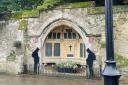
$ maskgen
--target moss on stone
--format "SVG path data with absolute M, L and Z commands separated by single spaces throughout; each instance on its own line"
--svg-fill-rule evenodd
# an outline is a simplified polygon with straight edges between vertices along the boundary
M 124 66 L 128 65 L 128 59 L 125 57 L 121 55 L 116 53 L 115 55 L 116 63 L 117 61 L 117 66 Z
M 17 29 L 22 30 L 26 27 L 27 23 L 26 20 L 21 20 L 19 24 L 19 28 Z
M 15 61 L 16 59 L 16 54 L 14 50 L 12 50 L 9 55 L 8 57 L 7 55 L 7 60 L 10 61 Z
M 88 14 L 100 14 L 105 12 L 105 11 L 104 7 L 91 7 L 89 8 L 88 9 Z
M 39 11 L 37 10 L 32 10 L 30 11 L 26 10 L 22 12 L 22 18 L 23 16 L 28 17 L 38 17 L 39 15 Z
M 24 10 L 22 11 L 17 11 L 13 13 L 11 18 L 14 19 L 21 19 L 23 17 L 29 17 L 27 18 L 32 17 L 39 17 L 39 11 L 37 10 Z
M 23 17 L 29 17 L 27 18 L 32 17 L 39 17 L 39 11 L 42 10 L 54 8 L 55 6 L 62 5 L 62 8 L 64 6 L 65 7 L 80 8 L 87 8 L 87 13 L 90 14 L 104 14 L 105 12 L 105 7 L 95 7 L 95 3 L 93 1 L 83 2 L 68 3 L 64 3 L 63 0 L 49 0 L 45 1 L 42 5 L 36 7 L 38 8 L 31 10 L 27 10 L 17 11 L 13 13 L 11 18 L 16 19 L 21 19 Z M 113 6 L 113 12 L 115 13 L 120 12 L 124 12 L 128 11 L 128 6 Z
M 11 18 L 14 19 L 18 19 L 22 18 L 22 11 L 17 11 L 13 13 L 12 14 Z
M 106 48 L 106 43 L 104 42 L 101 43 L 101 48 Z
M 104 14 L 105 12 L 105 7 L 89 7 L 88 10 L 88 14 Z M 113 6 L 113 13 L 123 12 L 127 12 L 128 10 L 128 6 L 123 6 L 119 5 L 121 6 Z
M 89 1 L 87 2 L 82 2 L 70 3 L 65 4 L 65 6 L 69 6 L 75 8 L 83 8 L 96 6 L 95 5 L 93 1 Z

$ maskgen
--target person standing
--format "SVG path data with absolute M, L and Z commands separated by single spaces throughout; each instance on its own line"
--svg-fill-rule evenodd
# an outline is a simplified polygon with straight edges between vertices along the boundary
M 88 58 L 86 60 L 87 66 L 89 70 L 89 79 L 93 79 L 93 61 L 96 60 L 96 57 L 94 53 L 88 48 L 87 50 L 88 54 Z
M 37 74 L 37 70 L 39 63 L 39 58 L 38 54 L 39 48 L 35 48 L 37 49 L 32 53 L 32 57 L 34 58 L 34 73 Z

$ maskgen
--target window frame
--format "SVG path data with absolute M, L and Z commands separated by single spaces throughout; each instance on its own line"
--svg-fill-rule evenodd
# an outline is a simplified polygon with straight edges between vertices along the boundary
M 64 39 L 77 39 L 77 33 L 73 32 L 64 32 L 63 35 L 64 35 Z M 74 36 L 75 34 L 75 38 Z M 70 34 L 70 35 L 69 36 L 69 34 Z

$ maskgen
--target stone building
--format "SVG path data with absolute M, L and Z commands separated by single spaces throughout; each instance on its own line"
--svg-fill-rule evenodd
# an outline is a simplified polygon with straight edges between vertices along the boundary
M 87 55 L 86 49 L 89 48 L 96 54 L 97 61 L 98 61 L 100 66 L 105 60 L 105 49 L 101 47 L 103 46 L 101 45 L 105 43 L 105 35 L 104 31 L 105 27 L 105 19 L 104 14 L 91 14 L 89 11 L 92 9 L 84 8 L 57 8 L 55 9 L 42 11 L 40 12 L 40 16 L 36 18 L 26 18 L 19 20 L 10 20 L 6 22 L 2 22 L 0 26 L 0 70 L 1 72 L 5 72 L 13 74 L 17 74 L 22 72 L 23 70 L 23 65 L 27 65 L 29 71 L 33 70 L 33 59 L 31 55 L 34 50 L 38 47 L 40 48 L 39 54 L 40 58 L 40 65 L 50 63 L 52 63 L 69 60 L 74 61 L 81 65 L 86 65 L 86 61 Z M 118 34 L 117 29 L 126 28 L 127 28 L 128 19 L 128 15 L 127 12 L 120 12 L 114 14 L 114 24 L 115 33 L 116 35 L 114 37 L 116 42 L 123 38 L 120 36 L 118 36 Z M 123 56 L 127 56 L 127 53 L 128 49 L 124 50 L 119 48 L 123 48 L 121 42 L 117 42 L 116 44 L 115 42 L 115 51 L 121 54 L 123 54 Z M 18 30 L 19 24 L 22 20 L 26 20 L 26 25 L 24 30 Z M 16 58 L 12 61 L 11 61 L 7 59 L 9 55 L 13 52 L 16 56 Z M 15 45 L 22 45 L 19 47 L 15 46 L 14 47 L 14 43 L 16 43 Z M 127 38 L 124 36 L 128 34 L 126 34 L 121 35 Z M 126 41 L 123 43 L 125 44 L 128 42 Z M 17 41 L 21 41 L 19 43 Z M 42 70 L 41 67 L 40 70 Z M 123 29 L 126 30 L 128 29 Z

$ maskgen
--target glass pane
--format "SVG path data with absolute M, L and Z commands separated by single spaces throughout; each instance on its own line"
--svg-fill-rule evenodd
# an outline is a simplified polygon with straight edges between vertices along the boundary
M 83 44 L 81 42 L 80 47 L 80 57 L 83 57 Z
M 76 39 L 76 33 L 73 33 L 73 39 Z
M 60 43 L 55 43 L 54 46 L 54 56 L 60 56 Z
M 48 56 L 52 56 L 52 43 L 46 43 L 45 51 L 45 55 Z
M 86 53 L 85 50 L 86 52 L 85 44 L 83 44 L 84 46 L 84 57 L 86 57 Z
M 64 33 L 64 39 L 67 39 L 67 33 Z
M 68 39 L 72 39 L 72 36 L 70 31 L 68 34 Z
M 57 39 L 60 39 L 60 35 L 61 37 L 60 33 L 57 33 Z
M 54 47 L 55 45 L 54 50 L 54 56 L 60 56 L 60 43 L 55 43 Z
M 56 34 L 57 33 L 53 32 L 53 39 L 56 39 Z
M 52 34 L 51 31 L 48 35 L 48 39 L 52 39 Z

